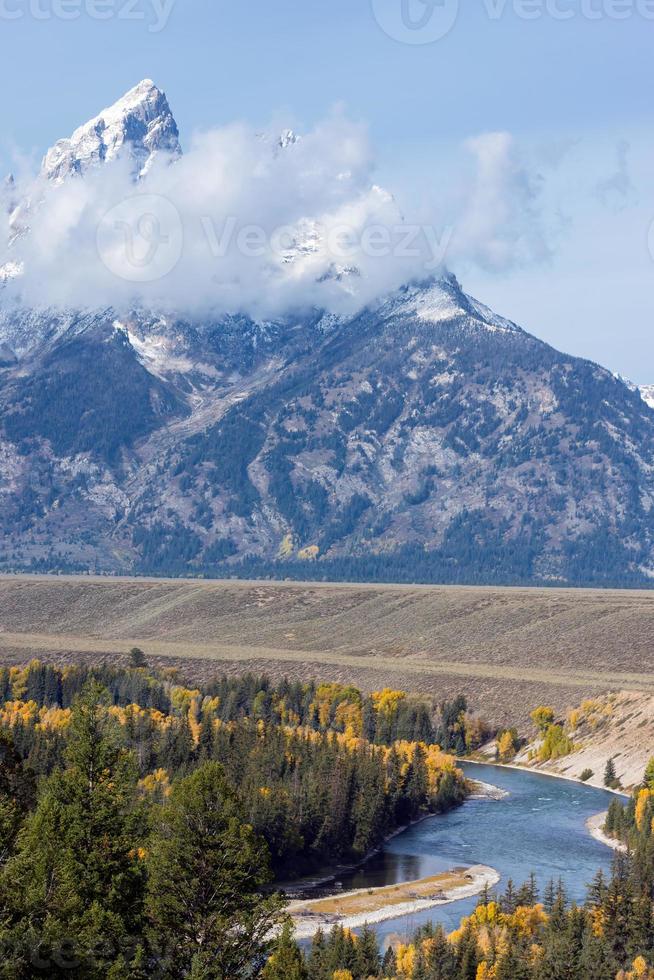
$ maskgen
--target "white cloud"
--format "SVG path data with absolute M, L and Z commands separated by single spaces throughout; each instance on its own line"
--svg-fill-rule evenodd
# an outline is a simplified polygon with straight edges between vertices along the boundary
M 630 144 L 625 140 L 620 140 L 616 147 L 616 170 L 609 177 L 602 180 L 598 183 L 595 189 L 596 196 L 603 205 L 614 210 L 619 210 L 635 202 L 637 195 L 631 176 L 629 166 L 629 160 Z
M 236 124 L 197 135 L 185 156 L 171 164 L 160 157 L 138 186 L 132 183 L 128 161 L 119 161 L 55 185 L 37 179 L 19 190 L 30 202 L 27 234 L 21 234 L 3 259 L 23 266 L 25 275 L 6 286 L 5 294 L 31 307 L 72 309 L 145 307 L 190 315 L 229 311 L 265 317 L 312 305 L 335 311 L 352 311 L 404 282 L 434 272 L 446 244 L 449 264 L 469 262 L 496 272 L 549 257 L 549 249 L 538 205 L 538 179 L 522 164 L 510 134 L 488 133 L 466 143 L 476 162 L 476 172 L 462 194 L 452 195 L 461 204 L 419 215 L 401 215 L 393 197 L 373 183 L 374 159 L 365 129 L 337 111 L 296 142 L 281 149 L 272 135 L 263 136 L 245 125 Z
M 476 171 L 473 181 L 466 193 L 466 201 L 456 225 L 451 255 L 455 258 L 460 257 L 488 271 L 504 272 L 514 267 L 543 262 L 549 258 L 551 253 L 546 228 L 538 203 L 543 178 L 529 170 L 519 153 L 512 135 L 505 132 L 494 132 L 481 135 L 467 141 L 466 146 L 475 159 Z

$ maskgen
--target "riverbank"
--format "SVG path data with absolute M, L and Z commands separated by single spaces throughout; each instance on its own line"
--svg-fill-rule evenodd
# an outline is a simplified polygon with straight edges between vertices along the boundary
M 477 759 L 457 758 L 457 764 L 491 766 L 500 769 L 509 769 L 565 781 L 587 786 L 607 792 L 625 798 L 630 798 L 630 793 L 623 790 L 613 789 L 582 780 L 577 777 L 530 766 L 513 763 L 501 763 L 494 761 L 486 761 Z
M 472 867 L 443 873 L 426 878 L 378 888 L 359 889 L 327 898 L 291 902 L 288 909 L 294 923 L 296 938 L 301 939 L 311 938 L 319 929 L 330 930 L 336 925 L 352 929 L 425 911 L 480 894 L 486 887 L 493 887 L 501 880 L 497 870 L 484 865 L 477 865 Z
M 607 816 L 607 811 L 605 811 L 589 818 L 586 822 L 586 826 L 589 832 L 594 839 L 616 851 L 626 854 L 627 848 L 623 843 L 615 839 L 608 836 L 604 831 L 604 826 Z

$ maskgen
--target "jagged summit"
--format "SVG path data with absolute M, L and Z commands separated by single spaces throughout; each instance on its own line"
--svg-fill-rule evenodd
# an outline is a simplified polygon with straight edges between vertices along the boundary
M 98 115 L 75 130 L 70 138 L 60 140 L 47 152 L 42 164 L 41 175 L 50 180 L 61 181 L 72 175 L 85 173 L 90 167 L 113 160 L 126 153 L 131 160 L 135 179 L 146 173 L 159 153 L 177 156 L 181 154 L 178 128 L 165 95 L 150 79 L 145 79 L 129 91 L 113 105 L 102 110 Z

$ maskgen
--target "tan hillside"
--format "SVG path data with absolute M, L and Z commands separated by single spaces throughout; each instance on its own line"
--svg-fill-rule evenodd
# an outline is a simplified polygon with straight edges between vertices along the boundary
M 551 773 L 577 778 L 587 769 L 593 770 L 593 775 L 588 781 L 589 785 L 602 786 L 606 761 L 613 757 L 616 773 L 626 790 L 641 782 L 647 762 L 654 756 L 654 695 L 638 692 L 621 692 L 585 702 L 581 707 L 570 714 L 566 726 L 566 732 L 575 743 L 575 751 L 557 760 L 544 763 L 535 762 L 530 756 L 537 752 L 541 743 L 535 740 L 515 758 L 515 762 Z
M 589 697 L 613 690 L 628 689 L 654 694 L 654 593 L 634 591 L 564 590 L 315 584 L 295 583 L 7 576 L 0 579 L 0 659 L 20 663 L 34 656 L 54 660 L 107 658 L 118 663 L 133 644 L 141 646 L 152 663 L 181 666 L 188 676 L 202 678 L 220 671 L 265 670 L 276 676 L 315 677 L 352 682 L 365 689 L 393 686 L 444 697 L 464 691 L 475 709 L 496 723 L 526 721 L 533 706 L 546 702 L 561 712 Z

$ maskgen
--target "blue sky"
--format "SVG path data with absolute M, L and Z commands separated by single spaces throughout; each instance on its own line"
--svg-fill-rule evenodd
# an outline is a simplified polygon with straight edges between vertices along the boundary
M 106 0 L 107 20 L 93 19 L 86 0 L 4 0 L 0 4 L 1 36 L 0 81 L 5 94 L 0 152 L 5 169 L 15 168 L 17 155 L 38 160 L 48 146 L 146 76 L 166 90 L 186 145 L 195 131 L 240 120 L 265 127 L 273 118 L 306 129 L 341 102 L 351 118 L 366 123 L 375 149 L 379 181 L 393 191 L 403 207 L 435 199 L 447 212 L 447 197 L 470 160 L 465 142 L 487 132 L 509 132 L 534 192 L 533 217 L 547 240 L 546 256 L 490 270 L 471 259 L 453 267 L 469 291 L 555 346 L 593 358 L 639 382 L 654 382 L 654 262 L 648 248 L 648 230 L 654 216 L 654 58 L 654 4 L 645 0 L 536 0 L 520 5 L 519 0 L 461 0 L 456 22 L 445 36 L 428 44 L 407 44 L 383 31 L 379 19 L 392 27 L 402 0 L 179 0 L 163 19 L 151 0 L 140 0 L 130 9 L 124 0 Z M 422 0 L 408 0 L 416 17 L 425 11 Z M 77 19 L 62 20 L 57 3 L 71 14 Z

